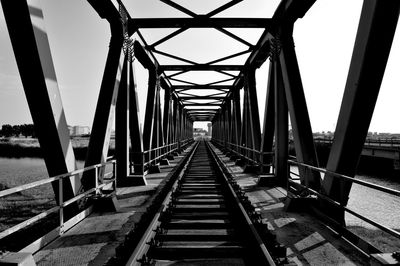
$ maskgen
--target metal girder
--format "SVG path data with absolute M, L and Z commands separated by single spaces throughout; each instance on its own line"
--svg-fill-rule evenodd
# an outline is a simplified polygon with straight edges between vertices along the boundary
M 263 127 L 263 131 L 261 143 L 261 152 L 272 152 L 275 128 L 275 99 L 276 81 L 275 70 L 276 64 L 272 61 L 270 61 L 269 66 L 269 71 L 266 96 L 265 105 Z M 267 155 L 263 155 L 263 164 L 268 164 L 272 163 L 272 156 Z M 263 168 L 263 173 L 269 173 L 270 167 Z
M 151 142 L 153 137 L 154 123 L 155 123 L 154 118 L 156 110 L 156 105 L 157 75 L 155 71 L 150 71 L 149 69 L 149 79 L 146 106 L 144 122 L 143 137 L 143 144 L 144 150 L 149 150 L 151 146 Z
M 92 1 L 88 1 L 95 9 L 99 13 L 100 17 L 105 18 L 110 23 L 111 31 L 111 39 L 104 72 L 92 127 L 92 131 L 89 142 L 87 154 L 84 167 L 96 164 L 101 163 L 106 161 L 110 140 L 112 126 L 114 118 L 115 107 L 124 59 L 123 50 L 123 38 L 122 25 L 118 11 L 112 6 L 111 8 L 109 1 L 105 0 L 99 1 Z M 84 173 L 82 177 L 82 183 L 86 191 L 95 186 L 94 178 L 92 173 Z
M 220 65 L 200 64 L 195 64 L 193 65 L 161 65 L 160 68 L 163 71 L 215 71 L 224 71 L 222 70 L 229 71 L 239 71 L 243 69 L 243 65 Z
M 303 17 L 316 1 L 317 0 L 304 0 L 300 1 L 296 0 L 285 0 L 281 1 L 273 15 L 272 19 L 277 22 L 282 23 L 293 23 L 298 19 Z
M 184 97 L 180 96 L 179 99 L 183 101 L 196 100 L 222 100 L 226 98 L 224 97 L 209 97 L 205 96 L 189 97 Z
M 32 118 L 43 156 L 49 176 L 54 176 L 76 170 L 76 164 L 71 142 L 69 136 L 69 132 L 61 99 L 47 35 L 45 29 L 43 13 L 39 1 L 29 1 L 29 6 L 27 1 L 13 1 L 1 0 L 6 23 L 14 52 L 17 65 Z M 80 185 L 79 176 L 74 176 L 69 179 L 64 179 L 63 184 L 63 190 L 64 200 L 67 200 L 79 193 Z M 52 183 L 57 203 L 59 199 L 59 193 L 58 182 Z
M 240 145 L 241 121 L 240 100 L 240 90 L 236 90 L 232 92 L 232 113 L 231 118 L 232 116 L 231 131 L 232 131 L 231 138 L 230 142 L 237 145 Z M 237 149 L 236 146 L 235 149 Z
M 172 88 L 173 90 L 178 91 L 193 90 L 191 89 L 200 90 L 215 90 L 224 91 L 229 90 L 233 87 L 229 85 L 196 85 L 192 86 L 182 85 L 173 85 Z
M 227 102 L 226 100 L 224 105 L 226 106 L 225 115 L 226 131 L 227 133 L 226 142 L 229 143 L 232 137 L 233 132 L 231 130 L 233 122 L 232 119 L 232 103 L 229 99 Z
M 255 69 L 249 69 L 245 74 L 245 79 L 247 80 L 245 83 L 245 92 L 247 89 L 248 97 L 249 119 L 249 126 L 247 127 L 248 133 L 247 137 L 251 137 L 251 148 L 259 150 L 261 142 L 261 134 L 260 123 L 258 103 L 257 96 L 256 86 Z M 252 155 L 255 156 L 255 154 Z
M 228 2 L 225 4 L 212 11 L 208 13 L 207 12 L 207 16 L 209 16 L 210 17 L 215 15 L 235 5 L 238 3 L 244 1 L 242 0 L 233 0 L 229 2 Z
M 163 121 L 164 143 L 166 144 L 170 144 L 171 143 L 170 140 L 170 125 L 172 121 L 172 97 L 171 92 L 169 88 L 167 88 L 166 90 L 165 88 L 164 98 L 164 102 Z
M 212 116 L 216 113 L 187 113 L 189 117 L 190 116 Z
M 288 140 L 288 108 L 285 96 L 285 89 L 283 83 L 282 77 L 282 73 L 280 67 L 280 63 L 277 59 L 273 64 L 274 72 L 273 70 L 274 88 L 274 96 L 275 100 L 274 104 L 275 110 L 275 169 L 275 175 L 276 175 L 278 184 L 286 187 L 288 180 Z
M 128 27 L 132 29 L 151 28 L 212 28 L 216 27 L 229 28 L 268 28 L 272 26 L 272 20 L 267 18 L 211 18 L 206 15 L 197 15 L 192 18 L 140 18 L 130 19 L 128 22 Z
M 278 59 L 280 62 L 284 84 L 287 103 L 288 105 L 293 134 L 295 148 L 297 160 L 302 163 L 308 164 L 314 166 L 318 166 L 317 154 L 315 149 L 311 126 L 309 117 L 298 64 L 290 29 L 282 35 L 281 40 L 281 50 Z M 321 183 L 321 178 L 319 173 L 310 170 L 303 167 L 299 167 L 300 177 L 302 184 L 317 191 L 319 191 Z
M 117 183 L 121 184 L 125 182 L 129 174 L 129 126 L 128 128 L 129 122 L 129 89 L 128 68 L 128 59 L 126 55 L 125 57 L 118 92 L 115 115 L 115 155 L 117 162 L 116 161 L 117 179 Z
M 172 141 L 175 142 L 177 141 L 177 128 L 179 116 L 179 107 L 180 105 L 177 99 L 173 99 L 173 107 L 172 122 L 172 126 L 173 136 Z
M 160 147 L 164 145 L 164 138 L 163 125 L 161 113 L 161 99 L 160 94 L 161 86 L 158 84 L 156 84 L 155 106 L 154 120 L 153 127 L 152 144 L 151 149 Z M 159 156 L 162 150 L 158 150 L 155 152 L 156 156 Z
M 173 1 L 169 0 L 159 0 L 162 2 L 182 12 L 190 16 L 195 16 L 197 15 L 193 12 L 187 9 Z
M 135 73 L 134 64 L 130 63 L 129 74 L 129 80 L 130 78 L 129 87 L 129 103 L 130 107 L 129 122 L 130 137 L 132 154 L 131 159 L 134 165 L 134 174 L 140 175 L 144 175 L 142 152 L 143 154 L 143 139 L 141 131 L 140 122 L 138 93 L 136 80 Z
M 354 177 L 359 159 L 371 120 L 390 51 L 399 16 L 400 8 L 400 1 L 388 1 L 370 0 L 364 2 L 362 10 L 351 61 L 341 107 L 339 114 L 333 143 L 327 165 L 327 170 L 349 176 Z M 352 182 L 336 179 L 330 175 L 326 175 L 323 182 L 323 190 L 328 196 L 346 206 Z M 344 223 L 344 212 L 341 210 L 337 210 L 332 216 L 339 222 Z
M 218 103 L 204 103 L 206 104 L 202 103 L 187 103 L 189 104 L 184 104 L 184 106 L 218 106 L 219 108 L 220 104 Z
M 189 116 L 190 115 L 213 115 L 217 112 L 187 112 Z
M 136 57 L 139 61 L 146 69 L 155 71 L 155 70 L 159 68 L 159 65 L 149 57 L 145 50 L 140 43 L 136 40 L 134 43 L 133 48 L 134 46 L 134 51 L 135 59 Z
M 240 145 L 244 145 L 249 148 L 254 149 L 259 149 L 260 147 L 261 137 L 259 115 L 255 83 L 255 69 L 245 72 L 244 94 L 243 113 L 241 135 L 241 140 Z M 247 156 L 256 159 L 256 155 L 254 152 L 246 151 Z

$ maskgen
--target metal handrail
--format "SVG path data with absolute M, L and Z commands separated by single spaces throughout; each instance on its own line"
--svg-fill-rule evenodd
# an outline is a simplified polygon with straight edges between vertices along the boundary
M 156 164 L 158 160 L 159 160 L 171 153 L 176 151 L 178 150 L 180 146 L 184 146 L 188 144 L 194 138 L 190 138 L 183 140 L 161 146 L 140 152 L 130 152 L 130 154 L 134 154 L 139 156 L 142 158 L 141 162 L 137 163 L 135 163 L 132 159 L 130 162 L 130 166 L 136 168 L 134 167 L 138 167 L 142 169 L 141 171 L 143 171 L 151 165 Z M 161 151 L 165 150 L 165 152 Z
M 168 147 L 173 146 L 178 144 L 178 142 L 175 142 L 171 144 L 168 144 L 158 147 L 144 151 L 141 153 L 146 154 L 154 151 L 157 151 L 161 149 L 167 148 Z M 140 152 L 132 152 L 135 153 L 140 153 Z
M 59 180 L 59 201 L 58 205 L 16 225 L 5 230 L 0 233 L 0 239 L 8 236 L 13 233 L 18 231 L 37 221 L 44 218 L 52 213 L 59 211 L 60 219 L 60 228 L 63 228 L 64 220 L 64 208 L 73 203 L 81 199 L 94 192 L 98 193 L 100 189 L 109 184 L 114 182 L 114 188 L 116 180 L 115 175 L 115 168 L 116 160 L 111 160 L 106 162 L 86 167 L 82 169 L 75 170 L 70 172 L 45 179 L 33 182 L 12 188 L 0 191 L 0 198 L 5 197 L 12 194 L 30 189 L 54 182 Z M 64 202 L 63 199 L 64 199 L 62 185 L 64 179 L 88 171 L 92 170 L 94 169 L 96 170 L 95 175 L 95 187 L 76 196 Z M 106 181 L 102 184 L 99 184 L 98 179 L 98 174 L 99 170 L 106 166 L 111 164 L 113 165 L 112 172 L 114 178 Z M 63 230 L 60 230 L 60 234 L 63 234 Z
M 371 138 L 367 139 L 366 139 L 364 143 L 364 146 L 374 146 L 385 147 L 400 148 L 400 139 L 386 138 L 369 139 Z M 327 143 L 333 143 L 333 138 L 327 137 L 329 138 L 320 137 L 316 137 L 315 136 L 314 141 L 318 142 Z M 386 145 L 388 146 L 383 146 Z
M 400 197 L 400 191 L 398 190 L 393 189 L 374 184 L 369 182 L 360 180 L 358 179 L 352 178 L 348 176 L 340 174 L 321 168 L 302 163 L 296 161 L 290 160 L 288 160 L 289 163 L 294 164 L 300 166 L 306 167 L 313 170 L 318 171 L 325 174 L 328 174 L 336 178 L 342 179 L 345 180 L 374 189 L 383 192 Z
M 270 155 L 274 156 L 274 152 L 264 152 L 257 150 L 244 146 L 240 146 L 240 145 L 228 142 L 225 142 L 215 139 L 212 140 L 218 143 L 218 144 L 222 146 L 227 145 L 236 147 L 239 149 L 243 149 L 248 151 L 253 152 L 257 154 L 259 158 L 259 161 L 253 159 L 231 148 L 228 148 L 230 151 L 241 157 L 246 159 L 246 160 L 250 161 L 255 164 L 265 166 L 273 166 L 273 164 L 263 164 L 261 157 L 262 156 L 266 155 Z
M 323 199 L 335 205 L 349 213 L 370 224 L 395 237 L 400 239 L 400 233 L 390 228 L 380 224 L 379 223 L 360 214 L 338 202 L 330 198 L 330 197 L 312 189 L 305 185 L 300 184 L 289 178 L 289 182 L 301 187 Z M 306 164 L 291 160 L 288 160 L 288 163 L 293 165 L 302 166 L 308 168 L 312 170 L 322 172 L 320 173 L 328 174 L 333 177 L 336 178 L 349 181 L 367 187 L 383 192 L 387 193 L 391 195 L 400 196 L 400 191 L 394 189 L 388 188 L 365 181 L 360 180 L 344 175 L 329 171 L 325 169 Z M 295 173 L 291 171 L 288 172 L 293 175 L 300 176 Z

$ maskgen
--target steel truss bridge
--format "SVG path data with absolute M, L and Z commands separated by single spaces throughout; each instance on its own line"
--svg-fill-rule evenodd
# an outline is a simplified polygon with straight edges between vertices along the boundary
M 1 197 L 44 183 L 51 183 L 59 205 L 54 211 L 64 210 L 66 214 L 61 214 L 61 221 L 77 212 L 79 199 L 98 193 L 114 176 L 118 187 L 145 185 L 147 175 L 159 170 L 159 165 L 166 164 L 192 144 L 193 122 L 209 120 L 212 124 L 212 144 L 243 166 L 246 171 L 259 173 L 259 185 L 286 187 L 291 197 L 291 204 L 307 204 L 311 200 L 325 220 L 339 228 L 340 234 L 359 246 L 368 255 L 378 251 L 345 229 L 345 212 L 357 215 L 346 207 L 353 182 L 399 196 L 399 192 L 354 179 L 359 158 L 362 152 L 388 59 L 400 11 L 400 1 L 364 0 L 338 119 L 326 170 L 319 166 L 292 33 L 296 22 L 305 16 L 317 0 L 281 0 L 270 18 L 234 17 L 217 16 L 221 13 L 240 4 L 242 0 L 228 1 L 205 14 L 198 14 L 187 7 L 171 0 L 160 0 L 160 3 L 180 12 L 185 17 L 142 18 L 126 7 L 129 1 L 87 0 L 102 20 L 109 22 L 111 37 L 84 168 L 77 170 L 45 28 L 45 22 L 39 1 L 15 1 L 1 0 L 3 11 L 21 79 L 50 179 L 0 192 Z M 202 63 L 175 53 L 163 51 L 160 47 L 191 30 L 197 28 L 214 30 L 245 47 L 242 51 L 236 52 Z M 264 64 L 269 64 L 269 77 L 266 95 L 264 121 L 260 124 L 255 71 Z M 138 88 L 133 61 L 138 62 L 148 71 L 148 88 Z M 146 29 L 165 29 L 176 29 L 154 42 L 149 42 L 143 33 Z M 253 43 L 244 36 L 231 32 L 230 28 L 261 30 L 258 41 Z M 144 125 L 140 126 L 138 89 L 147 91 Z M 205 83 L 190 78 L 193 72 L 207 75 L 216 73 L 223 78 Z M 288 154 L 288 114 L 291 122 L 296 158 L 290 158 Z M 115 158 L 107 158 L 114 119 L 116 134 Z M 400 233 L 366 218 L 362 219 L 399 238 Z M 2 238 L 32 223 L 29 221 L 0 234 Z M 298 166 L 298 178 L 293 178 L 288 170 L 291 165 Z M 231 59 L 245 58 L 241 64 L 231 64 Z M 108 173 L 105 164 L 114 165 L 114 170 Z M 170 63 L 160 63 L 170 58 Z

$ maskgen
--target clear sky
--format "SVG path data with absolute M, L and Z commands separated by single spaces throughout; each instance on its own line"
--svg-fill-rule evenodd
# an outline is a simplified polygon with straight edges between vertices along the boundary
M 318 0 L 304 18 L 295 23 L 294 39 L 313 131 L 334 131 L 344 88 L 362 4 L 362 0 Z M 91 126 L 106 58 L 110 36 L 108 23 L 100 18 L 87 2 L 82 0 L 42 0 L 47 30 L 58 80 L 68 124 Z M 31 118 L 22 87 L 4 20 L 2 9 L 0 15 L 0 125 L 7 123 L 12 124 L 31 123 Z M 392 50 L 371 125 L 369 131 L 400 133 L 400 123 L 397 122 L 396 115 L 400 113 L 399 97 L 400 77 L 398 73 L 400 66 L 400 32 L 397 28 Z M 155 0 L 126 0 L 126 6 L 137 11 L 134 15 L 148 16 L 148 14 L 168 16 L 180 14 L 170 8 L 155 9 Z M 227 16 L 239 16 L 246 10 L 248 3 L 255 3 L 258 7 L 251 16 L 270 16 L 277 1 L 257 0 L 246 0 L 242 5 L 223 14 Z M 261 119 L 263 114 L 268 67 L 266 63 L 257 73 L 257 82 Z M 136 74 L 139 84 L 141 103 L 145 100 L 145 86 L 147 77 L 144 70 L 137 66 Z M 195 10 L 201 13 L 207 12 L 207 5 L 216 1 L 199 1 L 202 5 L 196 5 Z M 163 34 L 154 31 L 146 34 L 155 39 Z M 240 33 L 250 37 L 254 34 L 249 31 Z M 176 1 L 184 5 L 188 2 L 181 0 Z M 141 114 L 144 115 L 144 106 L 141 106 Z M 219 0 L 218 3 L 225 3 L 227 0 Z M 169 49 L 166 44 L 164 49 Z

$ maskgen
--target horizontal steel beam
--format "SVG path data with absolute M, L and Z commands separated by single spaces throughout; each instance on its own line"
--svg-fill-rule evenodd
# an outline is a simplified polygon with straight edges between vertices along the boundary
M 191 103 L 187 104 L 183 104 L 184 108 L 186 106 L 221 106 L 221 104 L 213 103 L 204 103 L 206 104 L 202 103 Z
M 224 97 L 217 97 L 201 96 L 191 97 L 179 96 L 180 100 L 187 100 L 185 101 L 190 100 L 213 100 L 220 101 L 226 98 Z
M 188 115 L 214 115 L 217 113 L 215 112 L 204 112 L 206 113 L 198 112 L 189 112 Z
M 187 85 L 173 85 L 172 88 L 174 90 L 190 90 L 194 89 L 199 90 L 197 89 L 210 90 L 214 90 L 212 89 L 219 90 L 229 90 L 233 88 L 233 86 L 225 85 L 195 85 L 191 86 Z
M 243 69 L 243 65 L 215 65 L 201 64 L 198 64 L 194 65 L 163 65 L 159 67 L 163 71 L 225 71 L 239 71 Z
M 212 28 L 216 27 L 229 28 L 268 28 L 272 26 L 272 20 L 264 18 L 210 18 L 203 15 L 199 15 L 193 18 L 140 18 L 130 19 L 128 22 L 128 26 L 130 29 L 132 35 L 135 29 L 146 28 Z

